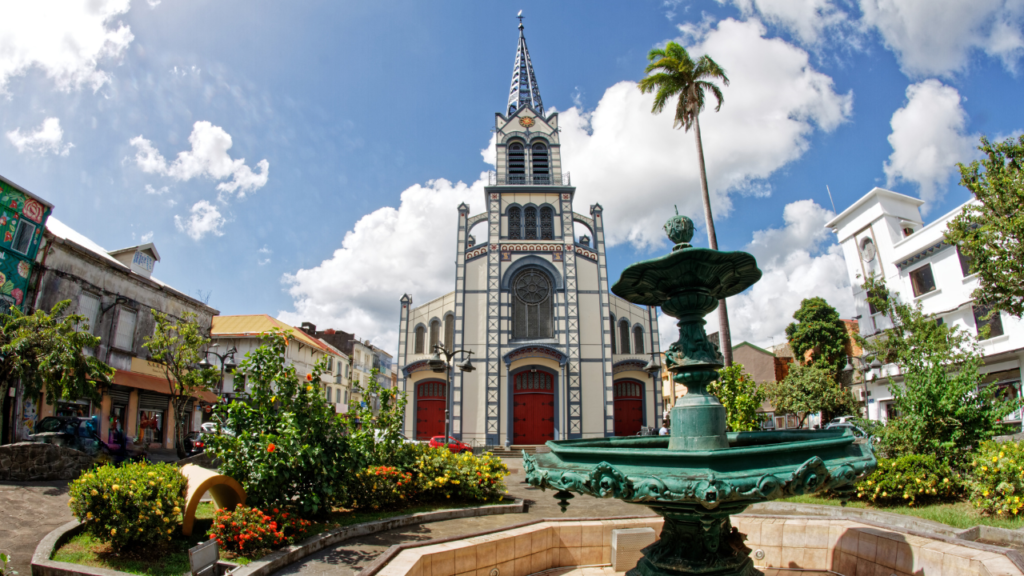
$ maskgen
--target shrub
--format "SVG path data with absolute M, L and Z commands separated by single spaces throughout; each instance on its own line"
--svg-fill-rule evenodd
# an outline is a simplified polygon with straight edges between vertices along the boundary
M 384 510 L 404 507 L 410 504 L 413 500 L 417 491 L 417 487 L 410 472 L 403 472 L 394 467 L 382 466 L 372 466 L 357 473 L 349 488 L 350 506 L 355 509 Z
M 508 468 L 500 459 L 488 453 L 478 456 L 467 453 L 456 455 L 446 448 L 432 448 L 423 446 L 415 465 L 418 472 L 417 483 L 424 499 L 446 500 L 452 498 L 463 501 L 491 501 L 500 499 L 506 491 L 504 479 L 508 474 Z
M 85 524 L 85 530 L 100 539 L 109 542 L 115 551 L 134 547 L 160 545 L 170 540 L 172 533 L 180 527 L 188 482 L 175 466 L 164 463 L 154 464 L 134 463 L 118 467 L 108 465 L 85 472 L 71 484 L 69 506 L 76 518 Z
M 1024 442 L 1008 442 L 1000 444 L 994 441 L 988 441 L 982 443 L 972 455 L 967 481 L 968 497 L 975 507 L 987 513 L 999 515 L 1020 515 L 1024 510 Z
M 277 508 L 264 511 L 253 507 L 237 506 L 234 510 L 220 509 L 216 511 L 213 524 L 208 532 L 210 539 L 216 539 L 219 546 L 245 556 L 253 556 L 275 547 L 300 540 L 307 532 L 311 523 L 291 513 Z
M 344 501 L 345 484 L 337 481 L 354 469 L 344 422 L 323 398 L 320 378 L 326 368 L 326 358 L 321 359 L 310 373 L 299 378 L 294 367 L 285 361 L 288 334 L 275 331 L 262 335 L 263 344 L 247 355 L 236 371 L 245 374 L 251 400 L 216 406 L 215 413 L 226 428 L 235 431 L 237 435 L 222 434 L 211 437 L 208 446 L 209 453 L 221 460 L 220 472 L 239 481 L 247 491 L 248 503 L 266 508 L 297 506 L 303 516 L 326 515 L 334 505 Z
M 922 504 L 956 499 L 962 491 L 962 478 L 946 461 L 940 460 L 933 455 L 909 455 L 894 459 L 879 459 L 877 468 L 873 473 L 856 484 L 856 498 L 880 506 L 893 506 Z

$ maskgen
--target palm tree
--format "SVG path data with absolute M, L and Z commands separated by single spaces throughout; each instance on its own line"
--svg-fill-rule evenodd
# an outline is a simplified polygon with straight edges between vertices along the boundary
M 726 87 L 730 82 L 724 70 L 706 54 L 695 61 L 691 58 L 686 49 L 674 42 L 669 42 L 665 47 L 651 50 L 648 56 L 650 62 L 645 71 L 647 75 L 640 82 L 638 86 L 642 93 L 656 92 L 652 113 L 661 113 L 670 100 L 677 98 L 674 127 L 694 132 L 699 163 L 704 210 L 710 248 L 717 249 L 717 241 L 710 202 L 698 115 L 705 107 L 705 94 L 708 90 L 717 100 L 716 112 L 720 110 L 723 100 L 722 91 L 713 81 L 720 80 Z M 723 298 L 719 303 L 720 342 L 726 366 L 732 365 L 731 339 L 726 302 Z

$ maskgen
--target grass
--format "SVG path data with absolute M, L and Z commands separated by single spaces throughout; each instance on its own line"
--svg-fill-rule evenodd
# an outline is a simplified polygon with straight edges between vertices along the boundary
M 983 525 L 1014 530 L 1024 528 L 1024 518 L 1001 518 L 982 514 L 967 502 L 962 502 L 909 507 L 905 506 L 889 507 L 875 507 L 861 501 L 852 500 L 846 505 L 851 508 L 869 509 L 907 515 L 938 522 L 961 529 L 965 529 L 978 525 Z M 780 501 L 804 504 L 810 504 L 834 506 L 840 506 L 839 500 L 807 495 L 791 497 Z
M 211 526 L 215 508 L 211 503 L 201 503 L 197 510 L 192 537 L 177 533 L 166 549 L 157 554 L 152 551 L 116 554 L 112 552 L 108 544 L 89 534 L 81 533 L 69 540 L 54 553 L 53 560 L 150 576 L 180 576 L 190 572 L 188 549 L 207 539 L 207 532 Z M 334 511 L 326 521 L 311 525 L 309 535 L 315 535 L 338 527 L 370 522 L 410 514 L 446 509 L 453 509 L 500 504 L 504 502 L 476 503 L 449 503 L 445 502 L 419 505 L 395 511 L 358 512 L 343 510 Z M 226 554 L 222 551 L 222 558 L 243 565 L 247 564 L 256 559 Z

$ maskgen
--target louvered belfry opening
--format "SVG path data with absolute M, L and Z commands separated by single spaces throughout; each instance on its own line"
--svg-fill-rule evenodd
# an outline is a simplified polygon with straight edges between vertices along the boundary
M 508 238 L 514 240 L 522 239 L 522 211 L 520 207 L 511 207 L 508 211 Z
M 534 240 L 538 239 L 537 212 L 537 208 L 531 206 L 524 209 L 524 227 L 525 229 L 524 238 L 528 240 Z
M 545 240 L 554 240 L 553 210 L 550 206 L 545 206 L 540 209 L 540 229 L 541 227 L 540 239 Z
M 526 171 L 525 148 L 522 143 L 514 142 L 508 146 L 508 174 L 507 176 L 509 184 L 525 184 L 526 180 Z
M 549 155 L 547 146 L 541 143 L 536 143 L 532 145 L 532 166 L 533 184 L 538 185 L 545 185 L 550 184 L 550 170 Z
M 527 270 L 518 275 L 513 284 L 513 338 L 526 339 L 553 338 L 553 312 L 551 283 L 547 276 L 535 270 Z

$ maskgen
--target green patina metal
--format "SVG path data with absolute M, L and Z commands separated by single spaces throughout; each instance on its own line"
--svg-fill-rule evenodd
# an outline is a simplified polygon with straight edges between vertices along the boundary
M 664 227 L 675 246 L 669 255 L 628 266 L 611 291 L 636 304 L 661 306 L 665 313 L 677 319 L 681 337 L 666 352 L 666 366 L 675 381 L 687 385 L 688 391 L 671 410 L 671 436 L 586 439 L 548 442 L 549 452 L 523 458 L 529 484 L 554 489 L 564 512 L 573 492 L 599 497 L 610 497 L 646 505 L 666 519 L 661 538 L 644 550 L 644 556 L 629 576 L 693 575 L 722 576 L 761 574 L 754 567 L 742 535 L 731 526 L 730 517 L 754 503 L 827 490 L 843 495 L 852 492 L 856 480 L 874 469 L 876 462 L 869 444 L 856 442 L 851 430 L 793 431 L 726 433 L 725 407 L 706 388 L 723 364 L 718 348 L 706 338 L 703 317 L 717 308 L 719 299 L 738 294 L 760 279 L 761 274 L 752 255 L 741 252 L 727 252 L 691 247 L 693 225 L 689 218 L 675 215 Z

